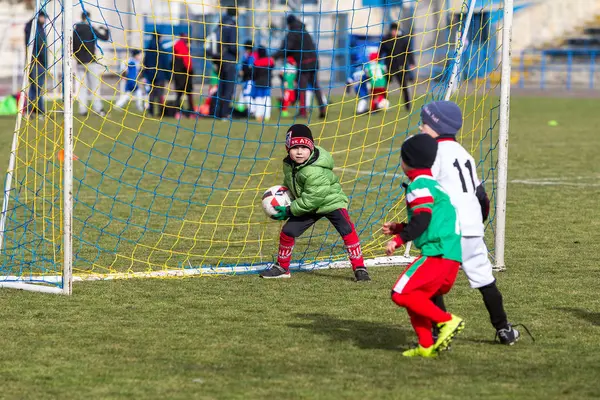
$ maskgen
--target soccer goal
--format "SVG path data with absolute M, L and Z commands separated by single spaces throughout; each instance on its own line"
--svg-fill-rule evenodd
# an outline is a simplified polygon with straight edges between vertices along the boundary
M 457 139 L 478 159 L 478 173 L 496 207 L 487 223 L 487 241 L 497 267 L 504 267 L 504 249 L 510 80 L 510 46 L 513 0 L 429 0 L 392 2 L 335 0 L 253 0 L 190 2 L 119 0 L 74 3 L 72 8 L 57 0 L 38 0 L 36 9 L 48 15 L 43 25 L 33 23 L 16 123 L 2 126 L 5 138 L 0 149 L 7 166 L 0 224 L 0 287 L 70 294 L 74 281 L 253 273 L 265 268 L 276 257 L 280 224 L 265 217 L 260 200 L 266 188 L 281 183 L 286 129 L 294 123 L 309 123 L 318 145 L 332 152 L 343 189 L 350 198 L 349 212 L 360 237 L 368 266 L 406 264 L 413 253 L 384 258 L 382 222 L 405 218 L 403 175 L 399 162 L 401 145 L 407 136 L 418 132 L 420 107 L 431 100 L 452 99 L 462 107 L 466 121 Z M 318 223 L 296 243 L 292 268 L 303 270 L 348 266 L 342 241 L 330 224 Z M 313 40 L 318 66 L 303 67 L 290 58 L 294 51 L 278 52 L 287 34 L 294 29 Z M 274 57 L 262 92 L 247 86 L 257 66 L 252 59 Z M 365 75 L 368 63 L 378 63 L 386 71 L 383 77 Z M 380 46 L 388 41 L 399 62 L 390 64 Z M 235 26 L 235 40 L 225 43 L 225 28 Z M 295 52 L 302 65 L 309 58 L 310 48 Z M 313 69 L 309 82 L 298 77 L 303 68 Z M 378 81 L 385 89 L 375 91 Z M 407 51 L 395 51 L 407 44 Z

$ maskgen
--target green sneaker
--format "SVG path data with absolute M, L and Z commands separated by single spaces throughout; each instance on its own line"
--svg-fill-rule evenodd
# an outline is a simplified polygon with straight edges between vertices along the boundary
M 425 348 L 420 345 L 417 346 L 417 347 L 407 350 L 402 353 L 403 356 L 408 357 L 415 357 L 434 358 L 438 355 L 436 351 L 435 350 L 435 346 L 433 345 L 427 348 Z
M 290 115 L 288 111 L 282 111 L 281 113 L 281 117 L 286 118 L 290 116 L 288 115 Z
M 451 320 L 447 321 L 448 322 L 438 324 L 439 329 L 439 335 L 437 340 L 433 346 L 436 352 L 446 350 L 449 346 L 454 337 L 464 329 L 464 323 L 463 319 L 453 314 Z

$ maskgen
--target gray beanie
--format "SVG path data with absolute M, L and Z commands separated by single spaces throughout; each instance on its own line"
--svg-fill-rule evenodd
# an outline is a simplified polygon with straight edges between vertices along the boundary
M 456 103 L 449 101 L 437 101 L 424 105 L 421 111 L 421 121 L 431 127 L 437 134 L 442 135 L 447 134 L 456 135 L 462 126 L 462 112 Z

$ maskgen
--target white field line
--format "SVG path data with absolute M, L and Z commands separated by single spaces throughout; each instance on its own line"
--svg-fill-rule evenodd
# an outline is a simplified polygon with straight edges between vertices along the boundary
M 528 179 L 517 179 L 508 181 L 511 183 L 528 185 L 541 186 L 564 186 L 587 187 L 600 187 L 600 183 L 576 182 L 579 180 L 594 180 L 598 181 L 598 177 L 591 176 L 587 177 L 561 178 L 550 178 Z
M 544 186 L 567 186 L 590 187 L 600 187 L 600 183 L 573 182 L 580 180 L 599 180 L 599 176 L 577 176 L 579 177 L 566 178 L 559 178 L 555 177 L 549 178 L 525 179 L 518 179 L 510 180 L 509 183 L 530 185 L 537 186 L 535 185 Z M 396 178 L 403 178 L 404 174 L 389 173 L 364 170 L 363 171 L 350 168 L 340 167 L 333 169 L 337 171 L 360 175 L 371 176 L 382 176 Z

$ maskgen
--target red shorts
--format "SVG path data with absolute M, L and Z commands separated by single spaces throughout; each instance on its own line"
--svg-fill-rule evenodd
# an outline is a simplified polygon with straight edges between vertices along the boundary
M 383 96 L 384 99 L 387 95 L 387 89 L 385 88 L 373 88 L 372 91 L 372 95 L 375 96 Z
M 290 106 L 295 103 L 296 99 L 296 90 L 292 89 L 285 89 L 284 93 L 283 102 L 283 107 L 285 108 Z
M 393 287 L 393 291 L 400 294 L 408 294 L 412 292 L 419 291 L 424 293 L 428 297 L 445 294 L 449 292 L 454 283 L 460 266 L 459 262 L 438 257 L 431 257 L 421 256 L 408 266 L 399 278 Z

